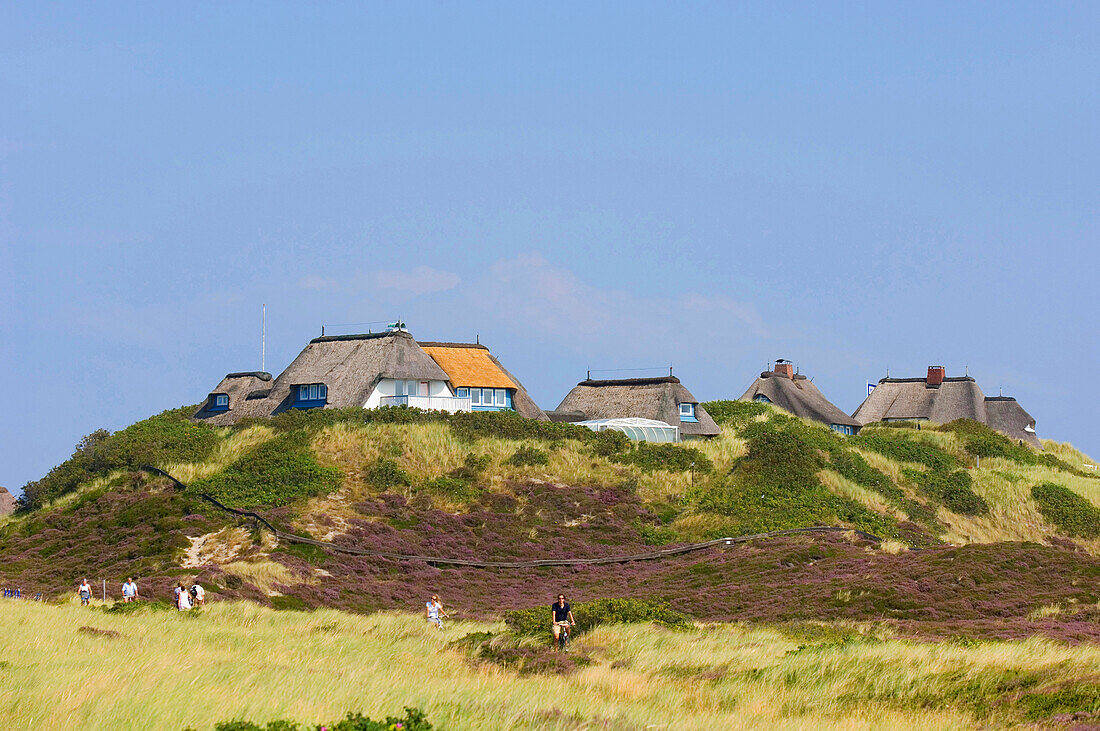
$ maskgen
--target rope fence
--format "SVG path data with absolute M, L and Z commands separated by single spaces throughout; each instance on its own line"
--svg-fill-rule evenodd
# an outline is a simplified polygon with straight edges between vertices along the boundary
M 396 553 L 341 545 L 281 531 L 256 512 L 228 507 L 206 492 L 196 495 L 224 512 L 253 520 L 262 525 L 280 540 L 315 546 L 335 552 L 352 555 L 369 556 L 400 561 L 421 561 L 431 565 L 476 568 L 517 569 L 548 567 L 587 566 L 618 564 L 661 559 L 701 551 L 720 546 L 729 546 L 768 538 L 804 534 L 852 533 L 866 540 L 882 544 L 882 539 L 872 534 L 856 529 L 837 526 L 819 526 L 782 530 L 732 537 L 726 537 L 698 543 L 685 544 L 638 554 L 589 558 L 539 559 L 517 561 L 474 560 Z M 187 486 L 163 470 L 150 466 L 143 466 L 142 470 L 166 477 L 180 489 L 186 490 Z

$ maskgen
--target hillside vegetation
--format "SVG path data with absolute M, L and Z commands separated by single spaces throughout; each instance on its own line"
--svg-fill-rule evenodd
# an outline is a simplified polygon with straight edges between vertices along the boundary
M 223 602 L 186 615 L 142 606 L 135 611 L 8 602 L 0 616 L 0 711 L 11 728 L 187 728 L 208 731 L 218 723 L 244 719 L 262 727 L 277 719 L 307 726 L 342 718 L 350 711 L 371 717 L 402 716 L 404 707 L 419 708 L 438 729 L 556 729 L 920 728 L 992 728 L 1025 724 L 1061 728 L 1095 719 L 1100 709 L 1100 652 L 1095 645 L 1070 646 L 1045 640 L 918 643 L 895 638 L 891 627 L 867 623 L 801 624 L 766 627 L 721 624 L 675 629 L 649 623 L 599 625 L 576 639 L 570 668 L 553 664 L 555 676 L 517 671 L 506 656 L 472 654 L 469 640 L 504 632 L 501 623 L 459 622 L 440 633 L 416 616 L 388 613 L 359 616 L 335 611 L 277 612 L 252 604 Z
M 282 608 L 337 607 L 359 611 L 419 606 L 425 593 L 443 591 L 473 616 L 498 616 L 501 610 L 537 605 L 563 584 L 586 600 L 645 592 L 698 619 L 783 621 L 828 616 L 859 620 L 889 618 L 917 633 L 1093 637 L 1096 627 L 1065 614 L 1037 624 L 1032 615 L 1040 606 L 1095 602 L 1100 550 L 1100 483 L 1072 447 L 1052 443 L 1038 453 L 974 422 L 871 427 L 851 438 L 756 403 L 712 402 L 705 406 L 724 429 L 719 439 L 675 445 L 633 444 L 616 432 L 595 433 L 575 425 L 528 421 L 508 413 L 439 414 L 401 408 L 297 411 L 221 429 L 187 421 L 188 408 L 165 412 L 114 434 L 98 432 L 82 440 L 72 458 L 25 488 L 22 511 L 0 523 L 0 581 L 53 595 L 71 590 L 83 575 L 117 585 L 130 573 L 141 578 L 147 593 L 163 597 L 177 578 L 199 577 L 215 599 L 245 598 Z M 303 544 L 275 544 L 272 537 L 198 499 L 205 492 L 233 507 L 257 510 L 285 529 L 350 547 L 402 554 L 504 560 L 622 555 L 661 545 L 817 525 L 850 526 L 885 538 L 881 545 L 844 537 L 780 539 L 657 562 L 527 572 L 436 568 L 422 561 L 400 562 L 334 553 Z M 184 491 L 138 470 L 146 463 L 164 469 L 190 486 Z

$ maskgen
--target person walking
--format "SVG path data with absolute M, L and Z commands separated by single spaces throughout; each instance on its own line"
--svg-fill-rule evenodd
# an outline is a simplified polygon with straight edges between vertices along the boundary
M 82 606 L 89 606 L 91 601 L 92 593 L 92 588 L 85 577 L 83 578 L 78 590 Z
M 204 606 L 205 602 L 205 591 L 197 581 L 193 583 L 190 592 L 191 596 L 194 600 L 194 606 Z
M 124 603 L 135 602 L 138 596 L 138 590 L 136 584 L 130 576 L 122 587 L 123 599 Z
M 426 603 L 426 617 L 428 621 L 434 623 L 439 630 L 443 630 L 443 624 L 440 616 L 450 618 L 444 610 L 438 595 L 433 595 L 430 601 Z
M 191 610 L 191 604 L 189 592 L 185 588 L 182 582 L 180 582 L 175 590 L 176 594 L 177 609 L 181 611 Z

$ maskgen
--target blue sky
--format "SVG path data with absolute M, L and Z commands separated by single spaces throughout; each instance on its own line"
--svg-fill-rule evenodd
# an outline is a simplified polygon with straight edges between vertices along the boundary
M 0 429 L 0 484 L 16 489 L 66 457 L 80 436 L 100 427 L 116 429 L 163 409 L 200 401 L 226 372 L 260 368 L 260 304 L 268 304 L 267 369 L 280 371 L 322 326 L 403 318 L 419 339 L 471 340 L 478 332 L 546 409 L 554 406 L 588 369 L 673 367 L 700 399 L 736 398 L 771 358 L 791 358 L 844 410 L 855 410 L 868 383 L 884 375 L 920 375 L 933 362 L 960 376 L 967 366 L 987 394 L 1013 395 L 1037 418 L 1039 436 L 1068 440 L 1100 457 L 1100 423 L 1091 376 L 1099 367 L 1096 288 L 1100 218 L 1100 8 L 1096 3 L 747 4 L 523 3 L 340 4 L 0 4 L 0 366 L 10 410 Z

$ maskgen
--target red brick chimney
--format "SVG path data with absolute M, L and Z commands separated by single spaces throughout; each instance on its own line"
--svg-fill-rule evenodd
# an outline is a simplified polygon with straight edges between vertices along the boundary
M 943 383 L 945 375 L 945 370 L 943 366 L 928 366 L 926 383 L 930 386 L 937 386 Z
M 794 376 L 793 365 L 789 361 L 777 360 L 774 368 L 774 372 L 779 375 L 782 375 L 790 379 Z

